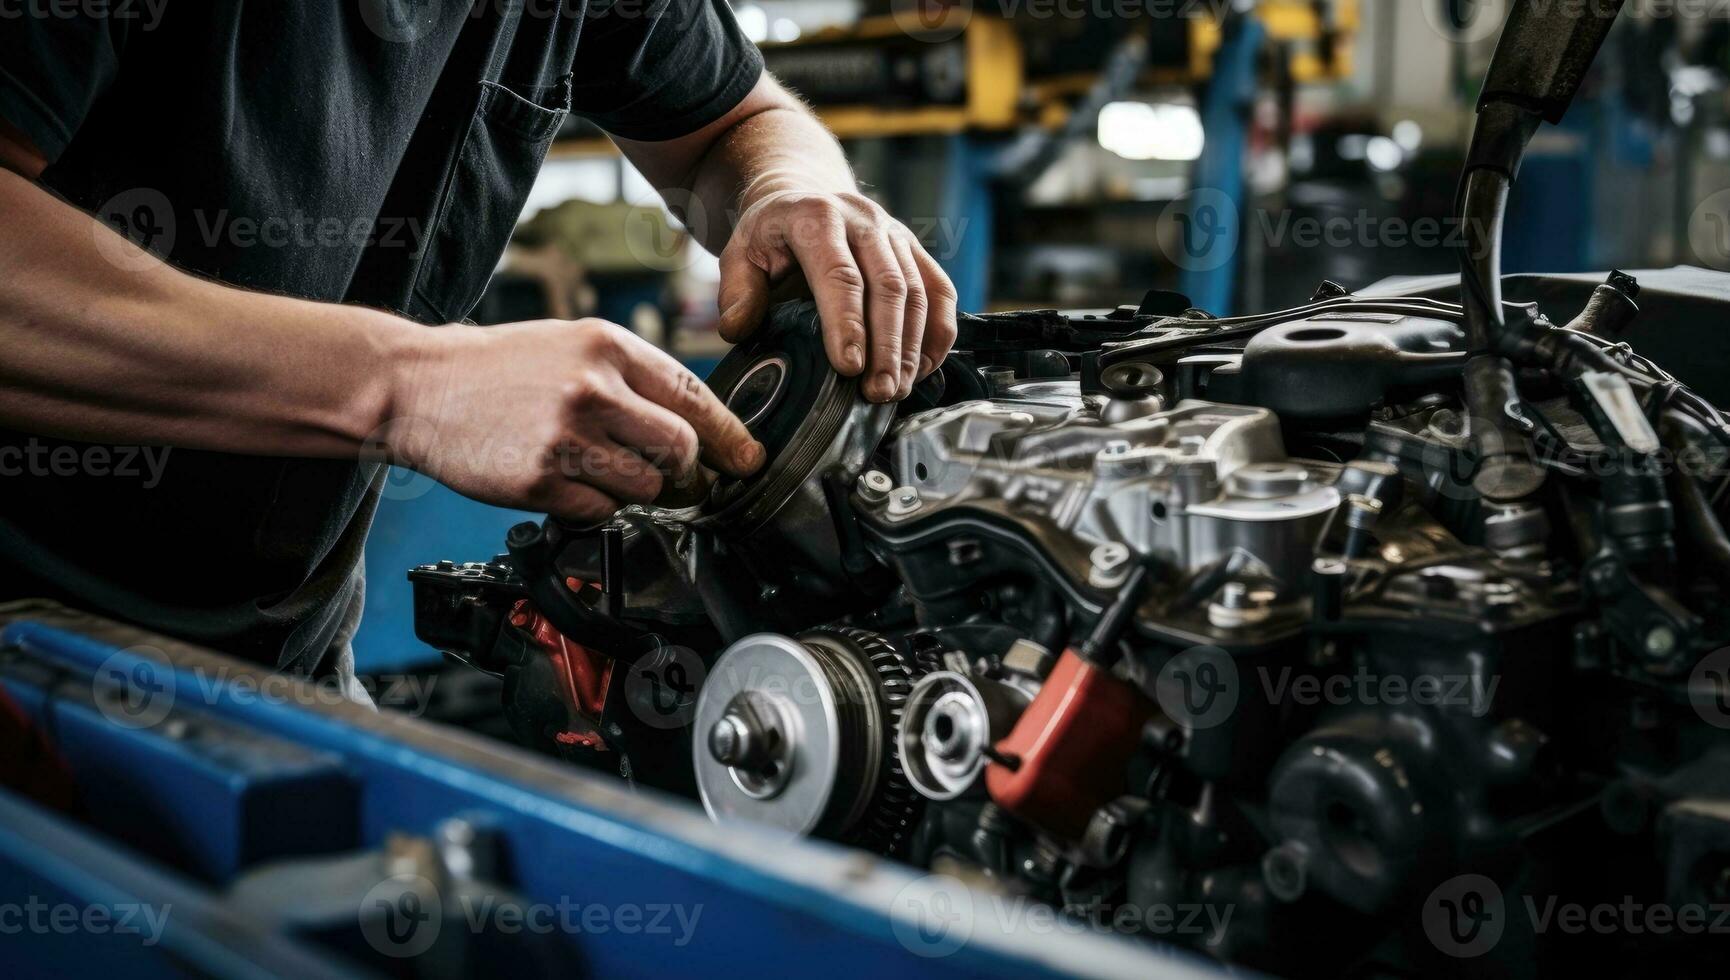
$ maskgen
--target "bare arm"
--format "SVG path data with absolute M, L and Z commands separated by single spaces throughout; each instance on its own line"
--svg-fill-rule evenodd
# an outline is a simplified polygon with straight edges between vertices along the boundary
M 748 96 L 726 116 L 688 136 L 654 143 L 616 139 L 623 152 L 663 193 L 704 245 L 721 256 L 720 333 L 737 342 L 763 319 L 772 286 L 798 271 L 807 279 L 824 321 L 826 347 L 831 363 L 845 375 L 867 374 L 863 390 L 876 401 L 906 396 L 915 380 L 936 369 L 955 339 L 956 296 L 950 280 L 910 232 L 859 191 L 839 145 L 809 110 L 766 73 Z
M 178 272 L 11 170 L 0 173 L 0 331 L 0 343 L 10 353 L 0 364 L 0 418 L 11 427 L 65 437 L 157 443 L 262 454 L 351 455 L 390 416 L 391 378 L 385 366 L 410 359 L 420 331 L 405 321 L 367 309 L 318 304 L 232 289 Z
M 677 362 L 616 326 L 598 321 L 546 321 L 495 328 L 426 328 L 376 310 L 259 294 L 203 280 L 164 264 L 28 179 L 42 170 L 42 159 L 12 132 L 0 140 L 0 350 L 0 426 L 70 438 L 163 444 L 253 454 L 356 458 L 365 448 L 426 472 L 477 499 L 580 519 L 606 515 L 622 501 L 650 501 L 663 489 L 663 475 L 689 475 L 701 447 L 711 465 L 741 474 L 761 463 L 761 449 L 723 406 Z

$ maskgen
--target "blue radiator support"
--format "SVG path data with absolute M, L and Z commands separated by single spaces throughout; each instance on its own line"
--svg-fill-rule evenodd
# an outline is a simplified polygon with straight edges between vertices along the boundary
M 883 976 L 1203 976 L 1217 973 L 1188 955 L 1055 923 L 1012 900 L 969 891 L 958 882 L 828 845 L 755 828 L 717 827 L 689 803 L 629 788 L 460 730 L 340 701 L 334 691 L 52 605 L 0 610 L 0 685 L 48 737 L 76 784 L 83 812 L 69 817 L 0 790 L 0 942 L 10 974 L 289 976 L 361 975 L 458 976 L 475 974 L 640 976 L 817 973 L 833 978 Z M 55 908 L 102 922 L 55 928 Z M 39 924 L 12 930 L 26 908 L 37 909 Z

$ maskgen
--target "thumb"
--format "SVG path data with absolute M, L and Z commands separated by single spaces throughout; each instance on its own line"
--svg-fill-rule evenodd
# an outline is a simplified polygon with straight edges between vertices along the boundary
M 745 256 L 744 249 L 729 246 L 720 257 L 720 282 L 718 304 L 721 311 L 718 328 L 721 337 L 729 343 L 736 343 L 746 338 L 758 327 L 766 314 L 769 299 L 770 283 L 768 274 Z

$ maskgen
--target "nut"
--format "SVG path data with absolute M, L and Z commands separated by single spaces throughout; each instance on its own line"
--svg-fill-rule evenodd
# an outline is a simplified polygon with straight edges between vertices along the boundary
M 1121 586 L 1127 578 L 1130 570 L 1130 552 L 1128 546 L 1119 542 L 1109 542 L 1095 546 L 1090 556 L 1091 566 L 1088 578 L 1089 584 L 1096 588 L 1107 589 Z
M 893 480 L 888 474 L 878 470 L 871 470 L 861 474 L 856 483 L 856 491 L 862 499 L 871 504 L 879 504 L 887 499 L 893 487 Z

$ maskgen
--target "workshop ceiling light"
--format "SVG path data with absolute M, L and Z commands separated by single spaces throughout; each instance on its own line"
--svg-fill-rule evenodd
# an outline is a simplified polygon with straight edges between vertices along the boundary
M 1421 149 L 1424 139 L 1423 127 L 1414 120 L 1407 119 L 1396 123 L 1392 129 L 1391 134 L 1394 141 L 1408 154 L 1415 154 Z
M 1191 161 L 1199 159 L 1205 144 L 1205 136 L 1199 115 L 1194 107 L 1175 103 L 1153 104 L 1138 102 L 1117 102 L 1108 104 L 1100 110 L 1097 128 L 1099 146 L 1126 159 L 1137 160 Z
M 761 7 L 751 4 L 746 4 L 735 8 L 734 15 L 741 30 L 753 44 L 761 43 L 770 37 L 770 23 L 766 11 Z
M 1405 158 L 1405 152 L 1394 139 L 1384 136 L 1370 137 L 1365 146 L 1365 158 L 1372 169 L 1381 172 L 1390 172 L 1399 168 Z

